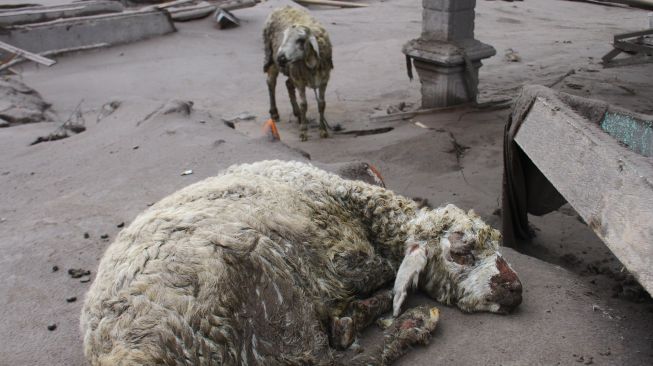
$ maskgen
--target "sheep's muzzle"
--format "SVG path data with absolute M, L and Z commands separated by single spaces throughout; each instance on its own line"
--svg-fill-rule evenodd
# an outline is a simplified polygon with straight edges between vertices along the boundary
M 285 68 L 288 62 L 288 60 L 284 54 L 280 54 L 279 56 L 278 54 L 277 61 L 278 65 L 282 68 Z
M 498 312 L 506 314 L 511 312 L 521 304 L 522 300 L 522 285 L 517 275 L 503 258 L 499 256 L 496 260 L 496 265 L 499 273 L 490 279 L 490 286 L 492 291 L 491 300 L 500 305 Z

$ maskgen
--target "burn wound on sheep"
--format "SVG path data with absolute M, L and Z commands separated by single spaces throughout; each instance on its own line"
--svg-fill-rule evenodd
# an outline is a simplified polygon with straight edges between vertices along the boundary
M 98 273 L 85 299 L 81 319 L 85 355 L 92 365 L 130 364 L 233 365 L 304 364 L 330 365 L 338 362 L 338 353 L 330 344 L 334 319 L 345 319 L 343 331 L 355 334 L 397 303 L 399 310 L 413 285 L 441 302 L 458 305 L 462 310 L 507 312 L 521 301 L 521 286 L 515 273 L 497 252 L 500 235 L 472 212 L 467 213 L 450 204 L 434 210 L 417 208 L 415 202 L 378 186 L 343 179 L 304 163 L 273 161 L 233 166 L 219 175 L 191 185 L 161 200 L 135 219 L 108 248 L 99 265 Z M 432 329 L 426 326 L 413 336 L 400 336 L 409 330 L 395 327 L 389 338 L 401 340 L 386 346 L 372 365 L 395 359 L 412 345 L 426 340 Z M 462 239 L 475 260 L 461 264 L 452 260 L 451 248 Z M 429 311 L 409 309 L 396 320 L 417 316 L 428 324 Z M 342 347 L 351 343 L 351 334 L 341 339 Z M 387 290 L 393 284 L 401 293 Z M 407 276 L 401 275 L 402 266 L 407 267 Z M 341 363 L 354 364 L 351 359 Z

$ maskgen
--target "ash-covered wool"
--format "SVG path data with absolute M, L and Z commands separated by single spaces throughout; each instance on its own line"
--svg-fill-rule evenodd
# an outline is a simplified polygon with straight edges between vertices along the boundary
M 338 358 L 339 352 L 330 346 L 329 333 L 334 320 L 348 315 L 348 305 L 394 284 L 394 314 L 398 315 L 409 288 L 414 284 L 434 298 L 467 311 L 507 312 L 521 303 L 521 283 L 498 252 L 500 235 L 472 212 L 466 213 L 451 204 L 435 210 L 417 209 L 415 202 L 378 186 L 346 180 L 305 163 L 274 161 L 232 166 L 218 176 L 201 181 L 168 196 L 147 210 L 119 234 L 100 262 L 98 274 L 85 299 L 81 319 L 85 356 L 94 365 L 178 364 L 197 365 L 354 364 Z M 388 346 L 379 363 L 394 359 L 407 349 Z

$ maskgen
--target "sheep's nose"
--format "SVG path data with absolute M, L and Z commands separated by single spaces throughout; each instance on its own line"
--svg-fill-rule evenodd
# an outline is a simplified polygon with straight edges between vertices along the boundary
M 522 301 L 522 284 L 514 271 L 509 266 L 502 257 L 498 257 L 496 263 L 499 274 L 491 278 L 492 297 L 500 306 L 499 312 L 506 313 L 513 311 L 516 307 L 520 305 Z
M 497 301 L 501 308 L 501 312 L 511 312 L 521 304 L 522 300 L 522 284 L 518 279 L 513 281 L 500 283 L 495 289 L 496 293 Z
M 280 66 L 284 66 L 287 62 L 288 61 L 285 55 L 284 54 L 280 54 L 277 58 L 277 61 Z

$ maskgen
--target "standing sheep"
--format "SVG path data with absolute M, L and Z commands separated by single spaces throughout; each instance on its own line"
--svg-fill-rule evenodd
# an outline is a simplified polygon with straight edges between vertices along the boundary
M 500 234 L 472 212 L 467 213 L 454 206 L 418 210 L 414 202 L 383 188 L 358 181 L 349 181 L 302 162 L 266 161 L 230 167 L 221 175 L 192 184 L 155 204 L 119 234 L 102 258 L 97 275 L 85 299 L 81 319 L 85 355 L 92 365 L 306 365 L 354 365 L 389 364 L 414 344 L 427 342 L 438 318 L 437 310 L 418 307 L 401 314 L 401 307 L 412 285 L 445 304 L 455 304 L 464 311 L 509 312 L 521 303 L 521 282 L 497 250 Z M 386 334 L 384 347 L 367 358 L 342 359 L 346 353 L 335 350 L 349 347 L 358 331 L 373 322 L 375 317 L 391 310 L 397 317 Z M 394 283 L 394 290 L 383 290 Z
M 267 75 L 267 82 L 270 100 L 270 115 L 273 120 L 278 121 L 279 117 L 275 99 L 276 82 L 279 72 L 287 76 L 286 84 L 291 102 L 293 113 L 300 123 L 300 136 L 303 141 L 307 140 L 307 110 L 306 87 L 313 89 L 317 100 L 320 118 L 320 137 L 328 137 L 327 129 L 328 125 L 324 115 L 325 109 L 325 91 L 333 68 L 331 43 L 327 32 L 322 25 L 304 10 L 286 6 L 275 10 L 269 16 L 264 26 L 263 35 L 265 52 L 264 71 Z M 300 103 L 298 107 L 295 94 L 295 88 L 299 93 Z

